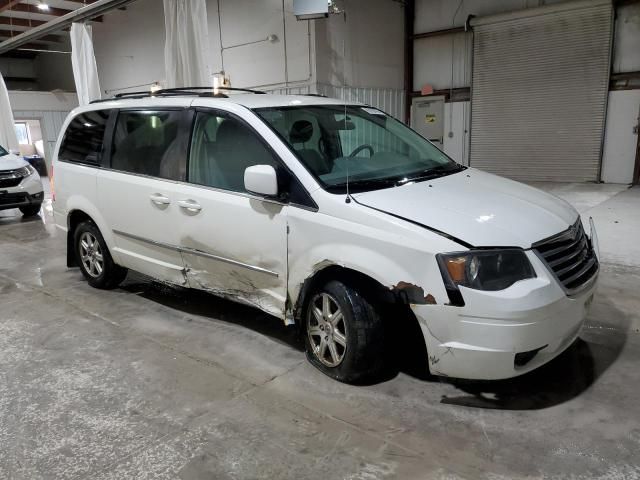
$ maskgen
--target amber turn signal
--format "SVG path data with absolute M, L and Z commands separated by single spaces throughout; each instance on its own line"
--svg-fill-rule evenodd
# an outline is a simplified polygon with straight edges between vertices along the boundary
M 455 257 L 446 259 L 446 267 L 452 281 L 456 283 L 462 283 L 465 279 L 465 275 L 466 257 Z

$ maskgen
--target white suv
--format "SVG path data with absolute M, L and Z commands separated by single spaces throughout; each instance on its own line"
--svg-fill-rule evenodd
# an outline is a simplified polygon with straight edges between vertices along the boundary
M 21 158 L 10 153 L 0 145 L 0 210 L 4 210 L 18 208 L 24 216 L 35 216 L 40 210 L 44 197 L 42 182 L 39 173 L 28 162 Z
M 428 354 L 424 359 L 433 374 L 476 379 L 501 379 L 528 372 L 558 355 L 575 340 L 592 299 L 599 267 L 592 224 L 588 237 L 577 212 L 564 201 L 530 187 L 457 164 L 408 127 L 374 108 L 313 96 L 285 96 L 173 90 L 119 98 L 76 109 L 66 121 L 54 155 L 56 224 L 68 234 L 68 266 L 78 265 L 90 284 L 101 289 L 118 286 L 129 268 L 166 282 L 203 290 L 254 306 L 301 328 L 311 364 L 340 381 L 355 382 L 377 377 L 383 370 L 394 331 L 410 321 L 418 322 Z

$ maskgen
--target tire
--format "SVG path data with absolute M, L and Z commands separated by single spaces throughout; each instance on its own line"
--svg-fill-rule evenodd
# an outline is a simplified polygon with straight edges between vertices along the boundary
M 23 207 L 19 207 L 19 209 L 23 215 L 23 216 L 28 217 L 34 216 L 38 214 L 41 208 L 41 203 L 36 204 Z
M 332 280 L 311 293 L 304 312 L 304 335 L 307 357 L 311 364 L 330 377 L 345 383 L 362 383 L 376 380 L 384 373 L 385 357 L 383 320 L 372 303 L 354 287 L 337 280 Z
M 86 221 L 79 224 L 74 233 L 74 249 L 76 258 L 76 262 L 85 278 L 92 287 L 102 289 L 112 289 L 117 287 L 125 278 L 127 274 L 127 269 L 119 266 L 114 263 L 107 246 L 97 226 L 92 221 Z

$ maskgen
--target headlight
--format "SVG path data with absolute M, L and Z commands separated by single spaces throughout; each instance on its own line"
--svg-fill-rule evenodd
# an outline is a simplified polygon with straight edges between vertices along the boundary
M 519 249 L 498 249 L 494 250 L 477 250 L 437 255 L 437 259 L 448 290 L 460 286 L 479 290 L 490 291 L 504 290 L 519 280 L 535 278 L 535 273 L 524 251 Z
M 18 170 L 18 174 L 22 177 L 24 178 L 28 177 L 37 172 L 33 166 L 29 165 L 26 166 Z

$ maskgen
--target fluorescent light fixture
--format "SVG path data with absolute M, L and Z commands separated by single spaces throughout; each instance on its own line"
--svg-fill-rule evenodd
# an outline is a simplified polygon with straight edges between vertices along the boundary
M 36 5 L 39 10 L 44 11 L 49 11 L 50 8 L 49 5 L 43 2 L 40 2 Z

